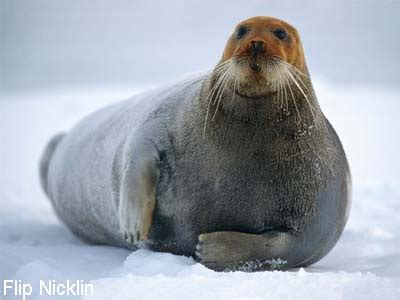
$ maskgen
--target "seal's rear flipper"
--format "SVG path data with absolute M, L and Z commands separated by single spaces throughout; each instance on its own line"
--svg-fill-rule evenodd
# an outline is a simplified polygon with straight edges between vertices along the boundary
M 48 194 L 48 188 L 47 190 L 48 182 L 48 171 L 50 162 L 54 152 L 56 150 L 57 146 L 62 139 L 65 135 L 65 133 L 60 133 L 51 138 L 46 147 L 40 161 L 39 168 L 40 177 L 41 185 L 47 196 Z

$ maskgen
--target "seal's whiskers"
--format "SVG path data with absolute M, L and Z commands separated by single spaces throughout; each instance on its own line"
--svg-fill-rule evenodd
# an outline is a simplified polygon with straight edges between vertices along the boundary
M 309 76 L 305 74 L 292 65 L 280 59 L 281 58 L 274 57 L 274 61 L 278 64 L 285 67 L 281 69 L 280 77 L 283 77 L 285 82 L 285 86 L 287 86 L 290 92 L 292 100 L 298 115 L 301 120 L 293 90 L 292 89 L 292 85 L 296 87 L 305 100 L 313 119 L 314 124 L 316 124 L 315 112 L 315 108 L 308 97 L 311 93 L 304 81 L 302 77 L 306 77 L 304 79 L 309 79 Z M 286 99 L 287 101 L 287 96 Z
M 287 86 L 288 87 L 291 97 L 292 101 L 294 105 L 295 109 L 300 121 L 302 122 L 302 118 L 299 110 L 297 105 L 293 90 L 292 89 L 290 82 L 290 78 L 288 77 L 287 73 L 282 73 L 283 77 L 284 76 L 287 83 L 286 87 Z
M 287 69 L 287 73 L 289 77 L 296 86 L 301 93 L 304 97 L 308 106 L 313 119 L 315 125 L 316 121 L 314 111 L 314 107 L 312 106 L 308 97 L 296 79 L 291 72 L 290 69 Z
M 225 75 L 221 90 L 221 92 L 220 92 L 216 108 L 214 114 L 212 118 L 212 120 L 214 120 L 218 111 L 218 109 L 220 105 L 223 94 L 227 86 L 231 80 L 231 75 L 232 65 L 230 65 L 224 75 Z
M 211 104 L 215 103 L 217 99 L 222 97 L 222 93 L 230 77 L 230 72 L 232 64 L 231 63 L 231 59 L 220 64 L 214 69 L 214 73 L 218 78 L 215 83 L 211 88 L 207 96 L 208 102 L 203 131 L 203 137 L 205 137 L 207 126 L 208 119 L 210 112 Z

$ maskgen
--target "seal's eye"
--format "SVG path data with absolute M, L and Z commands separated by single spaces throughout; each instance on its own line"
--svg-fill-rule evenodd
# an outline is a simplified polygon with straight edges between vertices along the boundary
M 241 39 L 248 31 L 248 28 L 244 26 L 240 26 L 237 30 L 237 31 L 236 35 L 237 39 Z
M 286 39 L 288 35 L 286 31 L 282 29 L 277 29 L 273 31 L 273 32 L 277 38 L 281 40 L 285 40 Z

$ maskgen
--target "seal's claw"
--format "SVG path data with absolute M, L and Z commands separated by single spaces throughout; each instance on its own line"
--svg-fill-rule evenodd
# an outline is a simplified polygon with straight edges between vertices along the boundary
M 132 233 L 127 230 L 123 230 L 123 236 L 125 241 L 130 244 L 134 244 L 138 243 L 139 240 L 138 237 L 137 233 L 136 235 Z

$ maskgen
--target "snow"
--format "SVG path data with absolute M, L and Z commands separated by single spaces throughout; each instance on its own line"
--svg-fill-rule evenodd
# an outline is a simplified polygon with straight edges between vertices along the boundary
M 318 263 L 308 268 L 285 272 L 233 273 L 218 273 L 207 269 L 190 258 L 141 250 L 132 253 L 125 249 L 85 244 L 72 235 L 56 218 L 39 185 L 37 166 L 39 157 L 49 137 L 58 132 L 69 128 L 88 113 L 116 100 L 125 98 L 141 91 L 145 87 L 112 87 L 102 90 L 82 90 L 26 92 L 0 95 L 0 279 L 16 279 L 33 285 L 33 294 L 26 299 L 52 299 L 57 298 L 40 296 L 37 287 L 40 280 L 83 280 L 94 285 L 94 295 L 85 297 L 89 299 L 294 299 L 400 299 L 400 185 L 400 160 L 398 156 L 400 145 L 400 121 L 397 116 L 400 111 L 400 91 L 378 88 L 334 86 L 319 79 L 316 88 L 322 108 L 338 132 L 348 156 L 353 176 L 353 200 L 350 218 L 342 238 L 330 254 Z M 20 296 L 7 295 L 6 299 L 21 299 Z

